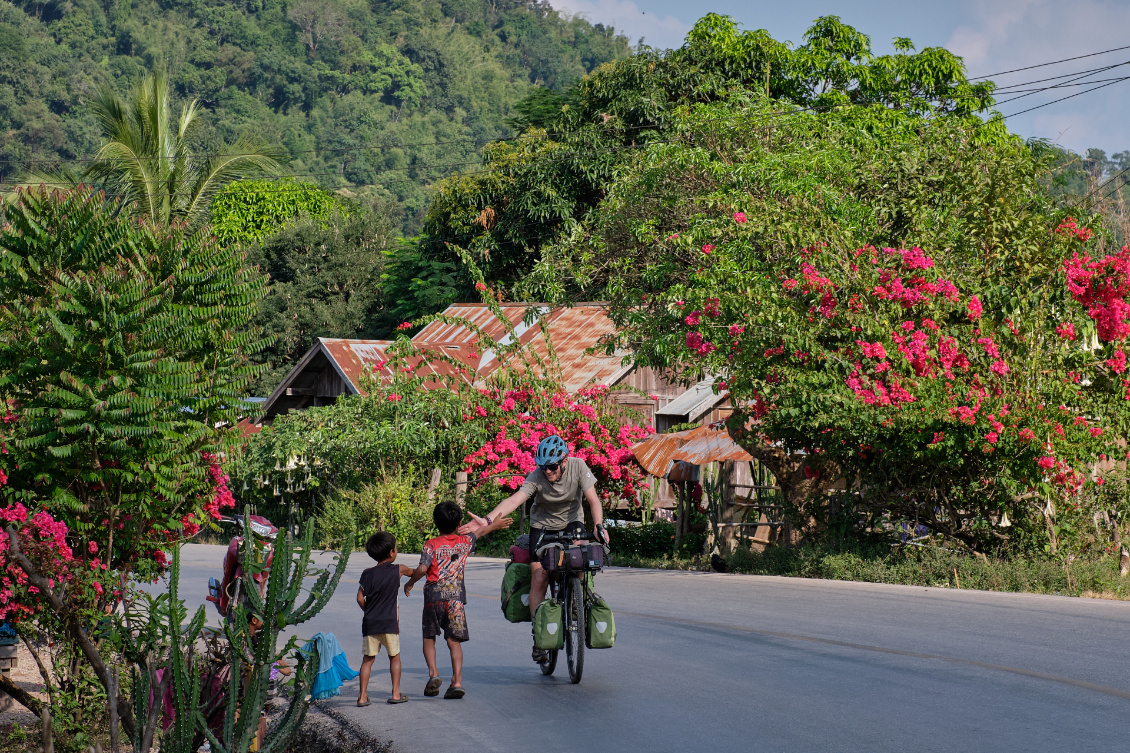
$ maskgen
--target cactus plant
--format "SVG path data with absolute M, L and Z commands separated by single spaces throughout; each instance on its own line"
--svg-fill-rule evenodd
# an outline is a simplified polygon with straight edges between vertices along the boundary
M 236 598 L 222 634 L 206 627 L 203 606 L 188 620 L 188 610 L 179 596 L 180 548 L 173 549 L 168 593 L 157 595 L 135 593 L 125 600 L 121 620 L 103 634 L 131 667 L 133 717 L 136 721 L 130 739 L 135 751 L 151 750 L 166 698 L 170 698 L 173 712 L 159 738 L 161 753 L 194 753 L 206 739 L 215 753 L 249 753 L 256 741 L 260 715 L 267 701 L 271 667 L 286 657 L 295 659 L 291 702 L 279 721 L 272 725 L 258 750 L 262 753 L 282 751 L 301 725 L 309 703 L 308 691 L 318 670 L 318 651 L 300 651 L 294 636 L 278 647 L 279 634 L 287 627 L 303 623 L 317 614 L 330 600 L 348 563 L 353 541 L 348 541 L 333 565 L 320 569 L 312 566 L 312 527 L 297 542 L 291 528 L 276 542 L 270 566 L 257 560 L 259 542 L 250 534 L 243 543 L 244 576 L 237 584 Z M 267 571 L 266 594 L 261 594 L 254 578 Z M 317 576 L 308 592 L 302 587 L 306 576 Z M 208 723 L 219 714 L 223 723 L 212 730 Z M 240 606 L 240 590 L 246 594 L 246 606 Z
M 267 701 L 271 667 L 288 656 L 296 660 L 291 701 L 282 718 L 268 730 L 258 751 L 268 753 L 282 750 L 301 724 L 309 704 L 308 691 L 318 670 L 319 657 L 316 649 L 309 652 L 299 650 L 294 636 L 278 649 L 279 634 L 285 629 L 311 619 L 327 604 L 334 592 L 346 567 L 353 544 L 350 536 L 333 565 L 319 570 L 312 566 L 313 528 L 307 527 L 301 540 L 296 540 L 290 525 L 286 532 L 278 537 L 270 564 L 259 562 L 258 549 L 261 545 L 253 535 L 248 535 L 243 544 L 244 575 L 236 587 L 245 593 L 247 606 L 241 606 L 238 590 L 225 630 L 230 670 L 227 686 L 223 727 L 219 734 L 209 728 L 204 714 L 198 707 L 196 717 L 214 753 L 247 753 L 255 742 L 261 712 Z M 265 594 L 261 594 L 254 576 L 268 571 Z M 315 584 L 304 594 L 304 578 L 316 574 Z M 248 518 L 244 530 L 252 530 Z

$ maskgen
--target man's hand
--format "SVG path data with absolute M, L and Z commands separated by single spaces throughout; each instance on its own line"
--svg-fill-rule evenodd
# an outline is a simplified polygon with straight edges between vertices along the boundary
M 594 528 L 594 534 L 598 541 L 606 546 L 610 545 L 610 539 L 608 534 L 602 524 L 597 524 Z
M 409 597 L 413 586 L 411 583 L 405 583 L 403 590 L 406 597 Z
M 458 534 L 462 535 L 475 534 L 477 535 L 480 530 L 488 526 L 487 520 L 468 511 L 468 515 L 472 518 L 472 522 L 461 525 L 457 530 Z

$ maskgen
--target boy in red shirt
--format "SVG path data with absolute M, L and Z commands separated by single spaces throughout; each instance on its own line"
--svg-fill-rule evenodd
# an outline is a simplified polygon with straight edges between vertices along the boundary
M 442 683 L 436 661 L 436 637 L 442 632 L 449 648 L 452 664 L 452 682 L 443 697 L 447 699 L 461 699 L 465 693 L 462 684 L 462 643 L 469 639 L 465 610 L 466 594 L 464 582 L 465 563 L 476 542 L 476 535 L 461 535 L 456 532 L 464 512 L 454 502 L 446 501 L 437 505 L 433 512 L 433 521 L 441 535 L 424 543 L 420 563 L 404 587 L 404 593 L 408 597 L 414 584 L 422 577 L 427 576 L 424 592 L 423 631 L 423 649 L 430 676 L 424 691 L 424 696 L 437 696 Z

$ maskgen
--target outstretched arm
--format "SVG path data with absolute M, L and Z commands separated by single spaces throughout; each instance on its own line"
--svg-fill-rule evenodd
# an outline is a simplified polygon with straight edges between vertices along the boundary
M 525 503 L 528 498 L 526 494 L 519 490 L 499 503 L 487 516 L 492 520 L 489 524 L 486 519 L 470 513 L 473 521 L 459 527 L 458 533 L 462 535 L 472 534 L 481 537 L 495 530 L 509 527 L 513 522 L 512 518 L 505 517 Z

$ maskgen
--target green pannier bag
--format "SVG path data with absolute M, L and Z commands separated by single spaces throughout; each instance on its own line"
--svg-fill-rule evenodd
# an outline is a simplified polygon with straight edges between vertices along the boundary
M 529 564 L 511 562 L 507 565 L 501 587 L 501 605 L 504 615 L 509 622 L 516 623 L 531 621 L 529 605 L 529 595 L 531 586 L 532 572 Z
M 548 598 L 540 603 L 534 615 L 533 624 L 534 646 L 539 649 L 552 650 L 558 650 L 564 647 L 564 634 L 561 605 L 556 601 Z
M 587 636 L 586 644 L 588 648 L 593 649 L 611 648 L 614 644 L 616 631 L 613 612 L 603 598 L 594 593 L 588 611 Z

